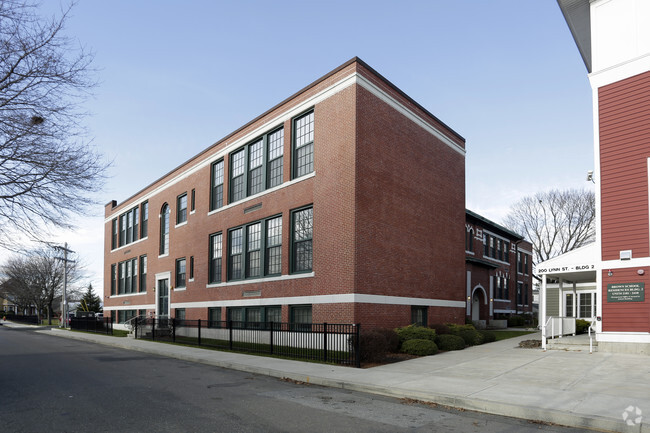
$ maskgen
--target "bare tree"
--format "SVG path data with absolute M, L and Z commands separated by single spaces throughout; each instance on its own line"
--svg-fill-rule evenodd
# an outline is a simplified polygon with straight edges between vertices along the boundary
M 7 299 L 24 308 L 31 305 L 35 305 L 39 314 L 46 313 L 51 325 L 52 315 L 54 311 L 54 305 L 61 299 L 64 279 L 64 269 L 63 262 L 58 256 L 58 252 L 51 248 L 47 248 L 33 251 L 28 255 L 17 255 L 9 258 L 1 268 L 4 277 L 0 284 L 0 292 L 3 298 Z M 72 285 L 81 278 L 80 268 L 75 264 L 68 264 L 67 272 L 68 284 Z M 78 292 L 68 288 L 68 299 L 80 297 Z
M 86 132 L 81 122 L 87 116 L 80 107 L 96 83 L 90 79 L 92 56 L 63 34 L 63 29 L 71 7 L 62 11 L 61 16 L 45 20 L 38 15 L 37 5 L 26 0 L 0 0 L 0 245 L 11 248 L 18 235 L 34 240 L 41 240 L 50 228 L 71 228 L 70 215 L 81 213 L 95 202 L 88 196 L 101 189 L 107 165 L 86 140 Z
M 505 226 L 526 237 L 533 245 L 535 263 L 540 263 L 556 256 L 593 242 L 595 237 L 595 196 L 593 191 L 573 189 L 567 190 L 553 190 L 546 192 L 540 192 L 532 196 L 525 197 L 513 205 L 504 222 Z

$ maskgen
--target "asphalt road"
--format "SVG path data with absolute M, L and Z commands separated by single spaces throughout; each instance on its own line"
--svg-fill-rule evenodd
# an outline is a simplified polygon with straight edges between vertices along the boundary
M 574 432 L 583 430 L 529 423 L 521 420 L 446 409 L 395 399 L 284 381 L 264 376 L 256 375 L 39 334 L 30 329 L 9 329 L 0 325 L 0 428 L 7 432 L 384 432 Z

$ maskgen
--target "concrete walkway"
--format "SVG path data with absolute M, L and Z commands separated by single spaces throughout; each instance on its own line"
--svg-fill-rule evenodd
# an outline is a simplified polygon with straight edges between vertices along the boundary
M 621 432 L 650 432 L 650 399 L 650 357 L 642 355 L 556 351 L 517 348 L 519 341 L 541 337 L 535 334 L 469 348 L 367 369 L 359 369 L 209 350 L 138 340 L 54 329 L 38 331 L 49 335 L 74 339 L 232 369 L 326 386 L 431 402 L 453 407 L 569 426 Z M 624 413 L 629 424 L 624 421 Z

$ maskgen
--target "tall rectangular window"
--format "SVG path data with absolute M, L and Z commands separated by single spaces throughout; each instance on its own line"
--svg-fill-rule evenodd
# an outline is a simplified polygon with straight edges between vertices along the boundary
M 136 207 L 132 210 L 133 216 L 132 237 L 133 241 L 134 241 L 138 240 L 139 230 L 139 225 L 138 227 L 139 219 L 139 207 Z
M 294 179 L 313 172 L 314 166 L 314 112 L 312 111 L 294 120 L 294 155 L 293 159 L 294 163 Z
M 518 305 L 521 305 L 522 303 L 522 297 L 523 283 L 519 282 L 517 284 L 517 288 L 516 301 Z
M 509 263 L 510 262 L 509 255 L 509 250 L 510 246 L 509 242 L 505 241 L 504 242 L 504 261 Z
M 187 221 L 187 193 L 183 193 L 177 197 L 177 217 L 176 224 L 180 224 Z
M 120 246 L 126 245 L 126 237 L 127 227 L 126 214 L 122 214 L 119 218 L 119 231 L 120 233 L 119 238 L 119 242 Z
M 134 258 L 130 260 L 132 269 L 131 280 L 131 293 L 133 293 L 137 292 L 138 280 L 139 275 L 138 272 L 138 258 Z
M 484 257 L 489 257 L 489 248 L 490 236 L 486 234 L 485 236 L 484 251 Z
M 115 295 L 116 294 L 117 276 L 117 265 L 112 263 L 111 268 L 111 296 Z
M 190 257 L 189 270 L 189 279 L 191 282 L 194 278 L 194 256 L 192 256 Z
M 271 307 L 267 307 L 266 310 L 266 322 L 281 323 L 282 320 L 281 315 L 281 307 L 279 306 L 273 306 Z
M 301 330 L 299 329 L 309 330 L 311 329 L 312 319 L 312 305 L 302 305 L 298 306 L 290 306 L 290 321 L 293 326 L 291 327 L 294 329 Z
M 242 264 L 243 238 L 243 228 L 238 228 L 229 232 L 229 279 L 234 280 L 242 278 L 242 270 L 243 262 Z
M 132 261 L 128 260 L 127 262 L 126 260 L 126 266 L 125 293 L 131 293 L 132 291 L 132 271 L 133 273 L 132 265 Z
M 503 242 L 500 238 L 497 242 L 497 256 L 499 260 L 502 260 L 503 258 L 502 249 L 503 245 Z
M 267 175 L 268 189 L 281 184 L 283 180 L 283 159 L 284 137 L 284 129 L 280 129 L 268 135 L 268 152 Z
M 119 219 L 115 218 L 112 220 L 111 227 L 112 234 L 111 241 L 111 248 L 112 250 L 118 247 L 118 220 Z
M 118 275 L 118 294 L 123 294 L 125 293 L 126 281 L 126 262 L 120 262 L 119 264 Z
M 264 190 L 263 156 L 263 140 L 261 139 L 249 146 L 248 177 L 248 195 L 253 195 Z
M 146 202 L 142 203 L 141 208 L 141 228 L 140 226 L 141 234 L 141 238 L 146 238 L 148 235 L 148 222 L 149 208 L 147 200 Z
M 178 320 L 185 320 L 186 316 L 186 312 L 185 308 L 176 308 L 175 311 L 175 319 Z
M 246 150 L 245 148 L 231 154 L 231 162 L 230 169 L 231 167 L 230 186 L 230 198 L 229 202 L 235 202 L 245 198 L 246 194 L 245 185 Z
M 428 326 L 427 307 L 425 306 L 412 306 L 411 311 L 411 323 L 416 325 L 425 327 Z
M 222 233 L 218 233 L 210 236 L 210 254 L 209 277 L 209 283 L 217 283 L 221 281 L 222 269 Z
M 313 260 L 313 209 L 312 207 L 295 211 L 292 215 L 292 272 L 306 272 L 312 270 Z
M 128 244 L 133 242 L 133 216 L 132 212 L 127 212 L 126 217 L 126 243 Z
M 147 257 L 147 255 L 140 256 L 140 292 L 146 292 L 147 288 L 146 282 L 147 272 Z
M 195 210 L 195 189 L 192 189 L 191 192 L 191 212 L 194 212 Z
M 221 160 L 213 163 L 212 168 L 211 194 L 210 203 L 210 210 L 214 210 L 223 207 L 223 194 L 224 172 L 224 162 L 225 161 Z
M 261 258 L 261 223 L 258 222 L 247 226 L 246 257 L 246 277 L 256 277 L 260 276 Z
M 282 216 L 267 220 L 266 227 L 266 241 L 265 274 L 270 275 L 277 275 L 281 274 L 282 237 Z
M 524 254 L 524 273 L 527 274 L 529 273 L 529 256 L 526 254 Z
M 221 323 L 220 324 L 221 318 L 221 308 L 219 307 L 210 307 L 212 308 L 208 308 L 208 327 L 211 328 L 216 328 L 220 327 Z
M 495 244 L 496 240 L 494 236 L 490 236 L 490 257 L 495 258 L 496 258 Z
M 186 287 L 186 258 L 181 258 L 176 260 L 176 275 L 175 280 L 176 288 L 182 288 Z

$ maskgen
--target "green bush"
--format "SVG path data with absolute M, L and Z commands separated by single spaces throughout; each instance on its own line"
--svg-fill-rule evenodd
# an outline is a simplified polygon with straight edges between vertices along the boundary
M 430 326 L 430 327 L 435 330 L 436 334 L 437 335 L 450 334 L 451 332 L 448 326 L 444 324 L 434 324 Z
M 483 343 L 488 343 L 497 341 L 496 340 L 496 335 L 494 332 L 485 330 L 480 330 L 478 331 L 483 337 Z
M 392 329 L 381 328 L 374 330 L 381 334 L 386 338 L 388 346 L 387 351 L 391 353 L 395 353 L 399 352 L 400 343 L 400 339 L 396 332 Z
M 590 327 L 590 322 L 582 319 L 577 319 L 576 322 L 576 334 L 582 334 L 587 332 L 589 325 Z
M 433 355 L 438 352 L 438 346 L 432 341 L 428 339 L 410 339 L 412 340 L 407 340 L 402 343 L 401 351 L 408 354 L 420 356 L 424 356 Z
M 470 346 L 479 345 L 483 343 L 483 336 L 477 330 L 473 329 L 462 329 L 456 334 L 460 337 L 465 341 L 466 345 Z
M 461 350 L 465 348 L 465 342 L 462 337 L 456 335 L 448 334 L 445 334 L 437 336 L 436 342 L 440 350 L 449 351 L 457 350 Z
M 449 323 L 447 326 L 449 329 L 450 333 L 457 335 L 460 331 L 465 330 L 475 330 L 476 328 L 471 324 L 467 324 L 461 325 Z
M 360 334 L 360 354 L 361 362 L 379 362 L 384 359 L 388 350 L 388 342 L 383 334 L 375 330 L 370 330 L 366 331 L 362 330 Z
M 399 328 L 395 330 L 399 338 L 401 344 L 408 340 L 421 339 L 435 341 L 435 330 L 429 328 L 416 325 L 412 324 L 405 327 Z
M 523 316 L 519 315 L 513 315 L 509 317 L 508 318 L 508 327 L 521 327 L 525 325 L 525 319 Z

